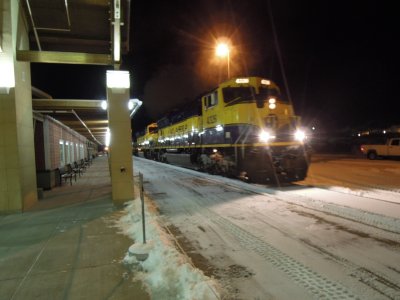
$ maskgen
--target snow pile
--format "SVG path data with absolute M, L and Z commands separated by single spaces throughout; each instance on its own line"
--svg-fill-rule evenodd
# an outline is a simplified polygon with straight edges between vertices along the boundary
M 124 263 L 130 266 L 136 274 L 135 279 L 142 281 L 147 287 L 152 299 L 179 299 L 184 300 L 207 299 L 220 299 L 216 290 L 216 283 L 210 278 L 206 276 L 199 270 L 193 267 L 186 256 L 177 251 L 171 238 L 162 229 L 158 223 L 157 215 L 147 210 L 145 215 L 146 227 L 146 244 L 143 244 L 143 235 L 141 211 L 141 204 L 140 200 L 135 200 L 128 203 L 125 209 L 126 214 L 116 224 L 122 231 L 137 243 L 131 246 L 124 259 Z M 138 261 L 132 253 L 149 253 L 148 258 L 142 262 Z

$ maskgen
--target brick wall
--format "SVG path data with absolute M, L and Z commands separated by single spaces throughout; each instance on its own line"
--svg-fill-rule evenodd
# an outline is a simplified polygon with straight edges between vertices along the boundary
M 70 152 L 70 161 L 77 161 L 83 158 L 88 158 L 87 157 L 87 142 L 91 143 L 88 139 L 76 132 L 62 124 L 50 117 L 46 116 L 45 121 L 48 122 L 48 126 L 49 130 L 48 135 L 49 146 L 50 160 L 50 169 L 53 170 L 63 165 L 62 164 L 60 154 L 60 141 L 62 141 L 64 146 L 64 156 L 66 160 L 67 158 L 66 151 L 71 149 L 65 144 L 73 144 L 73 148 Z M 83 157 L 80 152 L 81 144 L 83 147 Z M 76 148 L 76 144 L 78 144 L 78 149 Z M 71 159 L 73 154 L 73 160 Z

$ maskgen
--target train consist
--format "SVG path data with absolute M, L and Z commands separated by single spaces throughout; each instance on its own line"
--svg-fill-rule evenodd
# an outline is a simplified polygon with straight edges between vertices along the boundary
M 148 125 L 144 134 L 137 137 L 135 154 L 146 158 L 231 177 L 237 177 L 252 182 L 277 184 L 302 180 L 306 177 L 309 163 L 309 154 L 304 144 L 306 137 L 304 132 L 300 130 L 300 118 L 294 114 L 292 105 L 283 99 L 277 85 L 269 80 L 257 77 L 243 77 L 231 79 L 222 83 L 216 88 L 184 106 L 169 113 L 155 123 Z

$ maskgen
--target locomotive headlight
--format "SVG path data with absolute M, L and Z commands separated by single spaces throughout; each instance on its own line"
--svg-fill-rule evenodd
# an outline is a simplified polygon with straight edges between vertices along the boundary
M 303 142 L 305 140 L 306 136 L 305 132 L 302 130 L 298 130 L 300 129 L 296 130 L 295 135 L 295 139 L 298 141 Z
M 268 132 L 263 130 L 261 130 L 259 134 L 259 140 L 262 142 L 267 142 L 272 138 L 274 137 Z
M 268 103 L 269 101 L 269 109 L 273 110 L 274 109 L 276 108 L 276 99 L 274 98 L 269 98 Z

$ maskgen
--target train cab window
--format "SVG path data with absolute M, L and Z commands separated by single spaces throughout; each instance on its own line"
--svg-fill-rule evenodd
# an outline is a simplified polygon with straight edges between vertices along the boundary
M 209 107 L 210 103 L 210 96 L 207 96 L 203 99 L 205 99 L 204 104 L 206 108 Z
M 208 108 L 212 107 L 218 104 L 218 101 L 217 92 L 213 92 L 212 94 L 205 96 L 205 107 Z
M 211 96 L 211 106 L 217 105 L 218 103 L 217 92 L 213 92 L 210 96 Z
M 153 127 L 149 127 L 149 133 L 157 133 L 158 129 L 158 127 L 156 126 L 151 126 Z

